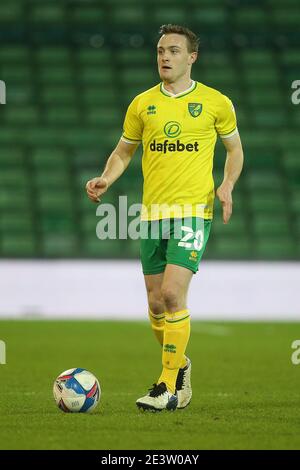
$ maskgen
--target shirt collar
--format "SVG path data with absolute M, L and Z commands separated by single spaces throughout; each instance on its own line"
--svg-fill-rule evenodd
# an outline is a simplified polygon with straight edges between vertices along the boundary
M 172 93 L 165 89 L 163 82 L 161 85 L 161 88 L 164 94 L 165 94 L 171 97 L 175 98 L 187 93 L 189 93 L 195 86 L 195 82 L 193 79 L 192 82 L 189 88 L 179 93 L 175 94 Z

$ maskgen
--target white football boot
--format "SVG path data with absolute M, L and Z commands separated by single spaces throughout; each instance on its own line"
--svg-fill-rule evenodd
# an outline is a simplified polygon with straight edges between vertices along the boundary
M 153 411 L 153 412 L 160 411 L 165 410 L 163 409 L 170 410 L 176 410 L 178 401 L 176 393 L 175 395 L 168 391 L 165 383 L 161 382 L 160 384 L 154 384 L 152 390 L 151 388 L 148 394 L 140 398 L 136 402 L 136 404 L 139 409 Z
M 178 400 L 177 408 L 182 409 L 186 407 L 190 402 L 192 398 L 191 375 L 191 362 L 189 358 L 187 358 L 187 365 L 183 368 L 179 369 L 176 382 L 176 389 Z

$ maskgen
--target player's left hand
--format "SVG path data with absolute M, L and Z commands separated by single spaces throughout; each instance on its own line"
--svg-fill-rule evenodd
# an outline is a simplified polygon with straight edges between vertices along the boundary
M 233 185 L 231 182 L 227 181 L 223 181 L 221 185 L 219 187 L 216 192 L 216 194 L 220 201 L 222 205 L 223 209 L 223 219 L 224 225 L 228 223 L 232 213 L 232 195 Z

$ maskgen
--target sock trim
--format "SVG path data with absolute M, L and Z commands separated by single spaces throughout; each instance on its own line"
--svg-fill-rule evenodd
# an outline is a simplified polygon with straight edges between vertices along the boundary
M 188 309 L 183 309 L 185 310 L 182 310 L 172 313 L 167 312 L 166 317 L 166 322 L 170 323 L 174 323 L 178 321 L 182 320 L 186 318 L 190 315 Z
M 149 310 L 149 315 L 155 320 L 161 320 L 165 318 L 165 313 L 159 314 L 155 314 L 151 312 L 153 311 Z
M 191 315 L 187 315 L 186 317 L 180 319 L 172 320 L 164 320 L 168 323 L 175 323 L 180 322 L 189 318 L 190 316 Z

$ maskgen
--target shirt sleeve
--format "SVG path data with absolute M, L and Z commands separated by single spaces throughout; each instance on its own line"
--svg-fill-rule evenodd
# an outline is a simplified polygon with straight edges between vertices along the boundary
M 143 127 L 143 122 L 141 118 L 138 113 L 138 100 L 136 97 L 131 103 L 128 108 L 126 114 L 123 127 L 123 131 L 122 140 L 129 143 L 138 143 L 142 141 Z
M 216 130 L 220 137 L 224 138 L 228 138 L 237 133 L 237 122 L 234 107 L 230 99 L 226 95 L 221 95 L 221 98 L 217 108 L 217 114 L 216 118 L 215 125 Z

